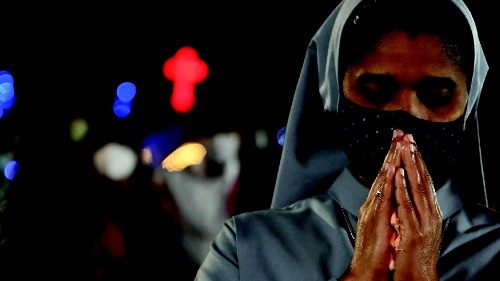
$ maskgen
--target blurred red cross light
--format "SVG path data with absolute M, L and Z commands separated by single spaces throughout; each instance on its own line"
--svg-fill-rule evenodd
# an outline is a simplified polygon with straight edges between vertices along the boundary
M 191 47 L 183 47 L 177 51 L 175 55 L 166 61 L 163 66 L 163 73 L 165 77 L 173 82 L 173 92 L 171 96 L 171 104 L 175 111 L 181 113 L 186 113 L 192 109 L 195 103 L 195 85 L 205 80 L 208 74 L 208 67 L 206 63 L 199 58 L 196 50 Z

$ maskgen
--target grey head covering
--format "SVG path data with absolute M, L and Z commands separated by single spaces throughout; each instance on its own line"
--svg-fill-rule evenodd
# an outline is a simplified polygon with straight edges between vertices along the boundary
M 286 128 L 285 139 L 273 197 L 271 207 L 279 208 L 324 191 L 328 188 L 345 167 L 347 163 L 347 159 L 333 133 L 335 126 L 335 118 L 331 117 L 336 114 L 338 108 L 339 92 L 338 61 L 341 36 L 344 25 L 356 6 L 366 0 L 343 0 L 330 15 L 311 40 L 307 50 L 298 83 L 295 92 Z M 471 148 L 477 160 L 484 201 L 488 205 L 482 165 L 477 116 L 477 106 L 488 69 L 488 65 L 481 46 L 473 17 L 463 1 L 459 0 L 449 0 L 457 6 L 469 23 L 472 32 L 474 48 L 474 62 L 470 88 L 465 115 L 465 123 L 473 123 L 475 147 Z M 473 120 L 469 120 L 472 115 Z

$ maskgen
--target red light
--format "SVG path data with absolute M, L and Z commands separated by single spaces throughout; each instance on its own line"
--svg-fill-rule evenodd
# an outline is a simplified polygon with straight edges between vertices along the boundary
M 181 113 L 185 113 L 191 110 L 195 103 L 195 85 L 205 80 L 208 74 L 208 67 L 206 63 L 199 58 L 196 50 L 190 47 L 184 47 L 179 49 L 173 57 L 167 60 L 163 66 L 163 73 L 166 78 L 172 81 L 173 85 L 173 92 L 171 96 L 171 104 L 175 111 Z
M 107 253 L 114 257 L 124 257 L 126 252 L 125 245 L 125 241 L 122 233 L 120 229 L 116 224 L 112 223 L 108 223 L 105 227 L 101 239 L 101 241 L 104 247 L 107 251 Z

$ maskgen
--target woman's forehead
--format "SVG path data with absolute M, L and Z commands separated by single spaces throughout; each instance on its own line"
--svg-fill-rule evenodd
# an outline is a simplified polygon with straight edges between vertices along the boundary
M 463 75 L 464 73 L 458 64 L 449 57 L 443 45 L 442 39 L 433 35 L 422 34 L 417 36 L 411 36 L 407 33 L 400 31 L 395 31 L 387 34 L 381 38 L 375 48 L 370 52 L 364 56 L 360 63 L 355 66 L 367 69 L 371 72 L 381 74 L 388 73 L 399 74 L 408 77 L 414 75 L 423 75 L 441 77 L 448 77 L 454 75 Z

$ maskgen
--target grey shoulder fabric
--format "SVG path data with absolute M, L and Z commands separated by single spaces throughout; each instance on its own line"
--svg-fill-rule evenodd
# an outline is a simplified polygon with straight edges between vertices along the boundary
M 201 281 L 222 280 L 306 280 L 310 281 L 321 280 L 335 280 L 343 274 L 349 265 L 353 250 L 346 233 L 335 215 L 335 203 L 329 196 L 325 195 L 298 202 L 288 208 L 255 212 L 239 215 L 225 225 L 223 230 L 215 241 L 205 261 L 202 265 L 195 280 Z
M 231 218 L 230 220 L 226 221 L 223 228 L 214 241 L 210 250 L 198 272 L 195 280 L 239 280 L 239 269 L 237 257 L 236 232 L 234 222 Z
M 322 195 L 300 201 L 288 207 L 238 215 L 226 223 L 223 230 L 214 242 L 205 261 L 201 266 L 195 281 L 253 280 L 280 280 L 295 281 L 336 280 L 341 277 L 348 267 L 353 253 L 353 249 L 344 222 L 346 218 L 342 214 L 340 204 L 327 195 Z M 499 214 L 483 206 L 478 205 L 465 209 L 461 209 L 455 213 L 446 229 L 441 255 L 438 264 L 439 280 L 488 280 L 485 276 L 496 272 L 500 265 L 500 219 Z M 355 215 L 350 213 L 346 216 L 355 228 L 357 219 Z
M 500 268 L 500 214 L 482 205 L 476 205 L 462 210 L 456 214 L 450 224 L 442 242 L 442 251 L 441 256 L 438 261 L 438 269 L 440 280 L 491 280 L 491 276 L 496 276 Z

